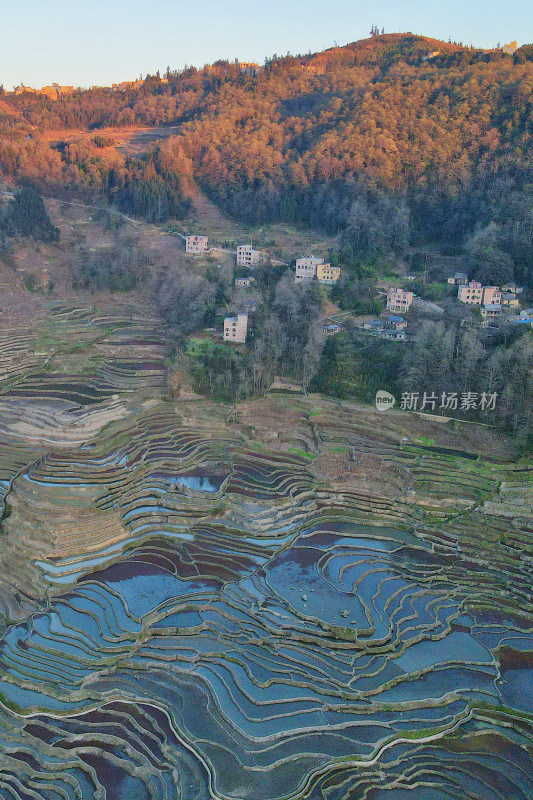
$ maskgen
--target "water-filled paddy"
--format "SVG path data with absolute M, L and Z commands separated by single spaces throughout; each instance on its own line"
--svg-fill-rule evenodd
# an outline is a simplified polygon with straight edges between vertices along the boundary
M 440 578 L 440 558 L 428 559 L 417 541 L 388 529 L 383 539 L 378 528 L 332 531 L 324 524 L 319 532 L 304 532 L 274 557 L 229 583 L 192 576 L 184 581 L 163 567 L 124 555 L 114 565 L 95 572 L 62 600 L 52 601 L 50 610 L 7 632 L 0 647 L 0 658 L 11 679 L 25 688 L 8 685 L 4 696 L 22 707 L 40 707 L 45 715 L 93 707 L 96 698 L 114 691 L 134 703 L 149 701 L 173 717 L 185 742 L 212 766 L 220 793 L 234 796 L 246 785 L 249 796 L 271 798 L 297 791 L 305 777 L 334 758 L 364 760 L 398 736 L 450 730 L 468 717 L 468 699 L 530 710 L 530 668 L 512 669 L 510 658 L 499 682 L 497 655 L 476 637 L 486 619 L 477 624 L 475 612 L 463 614 L 464 597 L 448 590 Z M 104 754 L 87 760 L 105 786 L 111 775 L 121 793 L 145 791 L 123 771 Z M 508 629 L 491 624 L 493 641 L 509 639 Z M 229 742 L 240 769 L 229 771 L 226 753 Z M 265 795 L 262 768 L 277 776 Z M 115 752 L 122 760 L 130 758 L 118 743 L 123 739 L 119 725 Z M 436 579 L 426 587 L 418 579 L 421 567 Z M 190 713 L 194 686 L 202 707 Z M 520 637 L 523 660 L 532 640 Z M 282 766 L 285 758 L 293 759 L 290 773 Z M 130 682 L 137 669 L 139 681 Z
M 0 797 L 52 800 L 207 800 L 213 798 L 368 800 L 462 800 L 470 792 L 476 800 L 503 800 L 502 781 L 509 780 L 516 800 L 530 800 L 533 790 L 528 748 L 533 742 L 530 720 L 533 635 L 527 621 L 497 600 L 497 569 L 455 549 L 457 533 L 441 532 L 452 547 L 435 547 L 436 533 L 416 530 L 408 510 L 347 493 L 332 502 L 327 486 L 318 487 L 303 458 L 244 448 L 241 432 L 180 425 L 176 410 L 147 412 L 117 425 L 84 446 L 41 454 L 9 473 L 19 477 L 1 484 L 14 508 L 13 531 L 46 530 L 46 555 L 36 552 L 30 566 L 46 588 L 35 607 L 7 625 L 0 638 L 0 666 L 5 677 L 1 691 L 0 734 L 8 759 L 0 771 Z M 156 360 L 146 357 L 138 372 L 156 370 Z M 113 368 L 129 374 L 131 363 L 122 357 Z M 65 388 L 70 393 L 82 383 L 67 378 Z M 112 541 L 98 525 L 108 524 Z

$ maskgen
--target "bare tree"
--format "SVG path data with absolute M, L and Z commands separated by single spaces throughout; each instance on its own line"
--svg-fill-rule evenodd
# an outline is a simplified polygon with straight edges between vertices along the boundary
M 302 389 L 306 395 L 310 384 L 317 371 L 325 342 L 325 333 L 321 325 L 316 321 L 310 325 L 308 340 L 303 353 L 302 366 Z

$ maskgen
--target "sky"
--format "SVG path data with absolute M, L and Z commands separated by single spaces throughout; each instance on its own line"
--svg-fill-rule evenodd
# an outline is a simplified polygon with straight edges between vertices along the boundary
M 313 52 L 368 37 L 372 23 L 390 32 L 406 31 L 446 40 L 452 40 L 487 48 L 515 40 L 520 44 L 533 43 L 533 0 L 373 0 L 281 0 L 86 0 L 0 0 L 0 83 L 8 90 L 19 84 L 38 87 L 54 82 L 77 86 L 106 85 L 144 75 L 190 65 L 201 66 L 221 58 L 263 62 L 266 56 Z

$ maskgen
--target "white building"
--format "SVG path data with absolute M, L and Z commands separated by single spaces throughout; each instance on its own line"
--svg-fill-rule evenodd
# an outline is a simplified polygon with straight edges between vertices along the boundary
M 314 280 L 316 276 L 318 266 L 324 264 L 324 259 L 315 257 L 307 257 L 303 258 L 296 259 L 295 283 Z
M 246 341 L 248 325 L 248 313 L 240 313 L 234 317 L 226 317 L 224 320 L 224 328 L 223 337 L 224 341 L 227 341 L 244 344 Z
M 389 329 L 383 331 L 382 336 L 383 339 L 395 341 L 406 341 L 408 337 L 405 330 L 393 330 Z
M 261 251 L 253 249 L 252 245 L 241 245 L 237 247 L 237 266 L 251 267 L 256 265 L 260 259 Z
M 248 277 L 239 278 L 235 279 L 235 286 L 238 287 L 243 288 L 247 288 L 251 286 L 251 284 L 255 279 L 250 276 L 246 276 Z
M 186 253 L 193 254 L 203 253 L 208 251 L 208 236 L 188 235 L 185 240 L 186 246 Z
M 398 288 L 390 288 L 387 294 L 387 310 L 396 314 L 400 314 L 408 312 L 412 304 L 414 296 L 413 292 L 408 291 Z

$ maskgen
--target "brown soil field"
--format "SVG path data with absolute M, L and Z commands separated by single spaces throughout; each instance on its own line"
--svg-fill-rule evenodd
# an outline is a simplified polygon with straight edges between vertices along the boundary
M 67 141 L 78 139 L 93 139 L 96 135 L 112 139 L 115 143 L 116 148 L 128 155 L 140 155 L 146 152 L 152 143 L 176 134 L 178 130 L 178 126 L 154 127 L 131 126 L 133 127 L 105 127 L 97 130 L 65 129 L 48 130 L 44 132 L 45 139 L 50 142 Z

